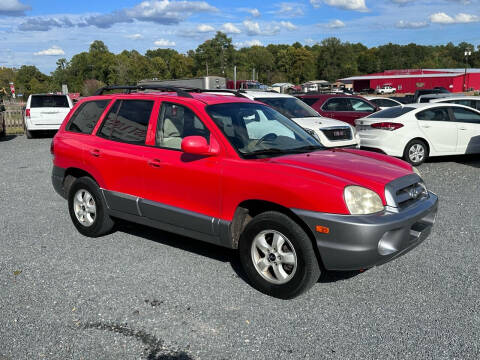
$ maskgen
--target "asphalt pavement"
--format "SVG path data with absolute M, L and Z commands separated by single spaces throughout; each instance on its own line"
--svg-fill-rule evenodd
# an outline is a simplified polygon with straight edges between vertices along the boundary
M 49 151 L 51 137 L 27 140 L 24 136 L 0 138 L 0 359 L 327 359 L 480 359 L 480 156 L 439 158 L 419 167 L 429 188 L 440 197 L 439 214 L 431 236 L 413 251 L 394 261 L 361 273 L 332 273 L 301 297 L 288 301 L 272 298 L 255 291 L 245 280 L 235 252 L 157 230 L 128 223 L 121 223 L 116 232 L 98 239 L 86 238 L 78 233 L 69 218 L 66 201 L 54 192 L 50 181 L 52 163 Z

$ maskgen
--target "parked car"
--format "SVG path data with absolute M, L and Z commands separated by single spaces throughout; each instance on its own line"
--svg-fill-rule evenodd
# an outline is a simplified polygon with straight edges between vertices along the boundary
M 364 96 L 364 98 L 368 100 L 370 102 L 375 105 L 380 109 L 383 110 L 383 109 L 395 106 L 401 106 L 404 104 L 396 100 L 385 97 L 365 96 Z
M 362 119 L 356 119 L 357 129 L 361 139 L 360 143 L 362 147 L 380 150 L 388 155 L 400 157 L 412 164 L 417 166 L 424 162 L 428 157 L 463 154 L 480 153 L 480 111 L 474 110 L 463 105 L 436 103 L 428 104 L 414 104 L 386 109 Z
M 413 97 L 413 101 L 414 103 L 418 102 L 418 98 L 423 95 L 438 94 L 451 94 L 449 91 L 444 88 L 440 87 L 437 87 L 433 89 L 422 89 L 416 90 Z
M 353 149 L 326 149 L 298 125 L 269 106 L 244 98 L 157 88 L 160 92 L 100 95 L 111 87 L 98 91 L 98 95 L 81 100 L 67 117 L 52 141 L 51 151 L 53 155 L 52 183 L 56 191 L 68 200 L 69 213 L 75 227 L 85 236 L 98 237 L 111 231 L 117 218 L 154 227 L 232 249 L 238 249 L 241 262 L 250 282 L 260 291 L 281 298 L 294 298 L 317 282 L 322 271 L 366 269 L 384 263 L 404 254 L 422 242 L 431 231 L 437 209 L 437 196 L 426 190 L 424 182 L 412 166 L 400 160 L 380 154 Z M 131 92 L 135 87 L 124 87 Z
M 430 100 L 431 103 L 447 103 L 458 104 L 470 107 L 477 110 L 480 110 L 480 97 L 476 96 L 458 96 L 454 97 L 450 97 L 435 99 Z
M 242 91 L 241 94 L 250 99 L 264 103 L 272 107 L 285 116 L 293 120 L 318 140 L 326 147 L 359 147 L 359 139 L 354 127 L 347 123 L 329 118 L 323 117 L 312 108 L 300 100 L 293 96 L 285 94 L 279 94 L 275 92 L 249 91 Z
M 65 95 L 47 94 L 31 94 L 28 99 L 25 110 L 24 119 L 26 137 L 30 139 L 34 136 L 36 131 L 54 130 L 58 130 L 64 119 L 73 106 L 72 101 L 69 96 Z
M 458 94 L 446 93 L 438 93 L 436 94 L 432 94 L 420 95 L 417 100 L 417 103 L 427 103 L 432 101 L 433 100 L 447 98 L 462 96 Z
M 353 95 L 321 94 L 304 94 L 296 96 L 314 109 L 322 116 L 346 122 L 352 125 L 355 125 L 355 119 L 367 116 L 376 111 L 379 110 L 377 106 L 362 97 Z
M 4 105 L 2 100 L 0 100 L 0 137 L 4 137 L 6 134 L 6 128 L 5 111 L 6 109 Z
M 375 92 L 378 94 L 394 94 L 396 92 L 396 88 L 393 87 L 389 85 L 384 85 L 383 87 L 377 88 Z

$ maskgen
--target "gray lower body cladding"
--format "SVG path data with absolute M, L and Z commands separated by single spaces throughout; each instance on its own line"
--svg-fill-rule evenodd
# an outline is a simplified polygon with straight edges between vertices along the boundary
M 315 235 L 315 240 L 325 267 L 329 270 L 356 270 L 365 269 L 388 262 L 410 251 L 426 239 L 430 233 L 435 220 L 438 207 L 438 197 L 430 192 L 428 197 L 397 213 L 385 211 L 377 214 L 357 216 L 353 215 L 342 215 L 321 213 L 302 210 L 292 209 L 308 226 Z M 315 232 L 317 224 L 329 228 L 329 234 Z

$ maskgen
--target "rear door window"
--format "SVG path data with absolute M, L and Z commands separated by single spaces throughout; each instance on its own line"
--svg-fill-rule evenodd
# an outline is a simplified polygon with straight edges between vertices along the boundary
M 411 107 L 397 106 L 399 107 L 393 107 L 385 109 L 368 116 L 368 118 L 395 118 L 403 115 L 415 109 Z
M 99 136 L 115 141 L 137 144 L 141 145 L 145 143 L 150 116 L 154 105 L 154 101 L 148 100 L 117 100 L 108 113 L 100 131 Z
M 352 111 L 350 102 L 345 98 L 330 98 L 323 106 L 323 110 L 326 111 L 330 111 L 334 112 L 339 111 Z
M 30 108 L 43 108 L 47 107 L 54 108 L 69 108 L 70 106 L 66 95 L 32 95 L 31 101 Z
M 433 109 L 428 109 L 420 112 L 416 114 L 416 118 L 419 120 L 428 121 L 449 121 L 451 120 L 447 108 L 431 108 Z
M 455 119 L 455 121 L 460 122 L 473 123 L 480 124 L 480 115 L 476 112 L 467 109 L 459 108 L 452 108 Z
M 99 100 L 95 101 L 91 101 L 83 103 L 76 111 L 71 118 L 66 130 L 68 131 L 82 133 L 87 134 L 91 134 L 99 119 L 101 115 L 107 106 L 110 100 Z
M 373 112 L 376 110 L 373 106 L 366 102 L 362 100 L 355 98 L 350 98 L 348 99 L 351 105 L 352 111 L 361 112 Z

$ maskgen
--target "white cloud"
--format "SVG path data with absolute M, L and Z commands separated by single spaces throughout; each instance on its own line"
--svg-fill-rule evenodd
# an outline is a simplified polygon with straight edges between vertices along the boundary
M 366 5 L 365 0 L 310 0 L 311 5 L 318 8 L 323 3 L 327 5 L 335 7 L 346 10 L 350 10 L 362 12 L 365 12 L 369 10 Z
M 57 46 L 52 46 L 51 48 L 37 52 L 34 53 L 35 56 L 58 56 L 65 55 L 65 54 L 64 50 Z
M 252 15 L 250 16 L 256 17 L 260 17 L 261 15 L 260 11 L 258 9 L 254 8 L 252 9 L 247 9 L 247 13 L 248 12 Z
M 283 3 L 276 4 L 277 10 L 270 12 L 278 16 L 285 17 L 299 17 L 304 15 L 303 4 L 282 2 Z
M 318 43 L 319 42 L 315 40 L 310 38 L 308 38 L 304 40 L 304 43 L 307 45 L 313 45 Z
M 342 28 L 346 26 L 344 22 L 338 19 L 335 19 L 326 24 L 325 26 L 330 29 L 335 29 Z
M 31 10 L 31 7 L 22 3 L 18 0 L 2 0 L 0 4 L 0 15 L 15 16 L 23 16 L 25 15 L 25 11 Z
M 441 24 L 463 24 L 476 22 L 480 22 L 480 17 L 472 14 L 460 13 L 453 17 L 443 12 L 431 14 L 429 18 L 432 23 Z
M 416 22 L 412 22 L 408 21 L 400 20 L 395 25 L 396 28 L 403 29 L 416 29 L 423 28 L 428 26 L 428 24 L 426 21 Z
M 196 28 L 198 32 L 203 33 L 211 32 L 215 31 L 215 28 L 213 26 L 205 24 L 202 24 L 198 25 L 197 28 Z
M 236 26 L 232 23 L 226 23 L 222 25 L 221 30 L 223 32 L 227 34 L 237 34 L 241 33 L 241 30 Z
M 257 39 L 253 40 L 247 40 L 243 42 L 239 42 L 234 44 L 236 48 L 250 47 L 253 46 L 263 46 L 263 44 L 260 40 L 256 40 Z
M 127 35 L 124 37 L 134 40 L 138 40 L 143 38 L 143 35 L 142 35 L 138 33 L 136 34 Z
M 280 24 L 282 27 L 290 31 L 297 30 L 297 26 L 292 23 L 289 21 L 281 21 Z
M 280 27 L 277 25 L 270 25 L 262 29 L 260 27 L 259 23 L 251 20 L 246 20 L 242 22 L 244 26 L 248 35 L 252 36 L 257 35 L 273 35 L 277 34 L 280 30 Z
M 172 41 L 165 39 L 160 39 L 156 41 L 155 40 L 154 45 L 155 45 L 159 47 L 175 47 L 176 45 L 176 43 Z
M 218 9 L 210 5 L 204 1 L 188 1 L 166 0 L 153 0 L 151 1 L 144 1 L 133 7 L 114 11 L 109 13 L 84 17 L 81 21 L 67 23 L 64 19 L 60 20 L 54 19 L 41 19 L 29 18 L 24 23 L 20 24 L 19 29 L 24 31 L 29 30 L 46 31 L 53 27 L 76 26 L 82 27 L 93 26 L 104 29 L 109 28 L 118 23 L 131 23 L 135 20 L 139 21 L 152 22 L 164 25 L 175 25 L 185 20 L 195 14 L 210 12 L 218 12 Z

